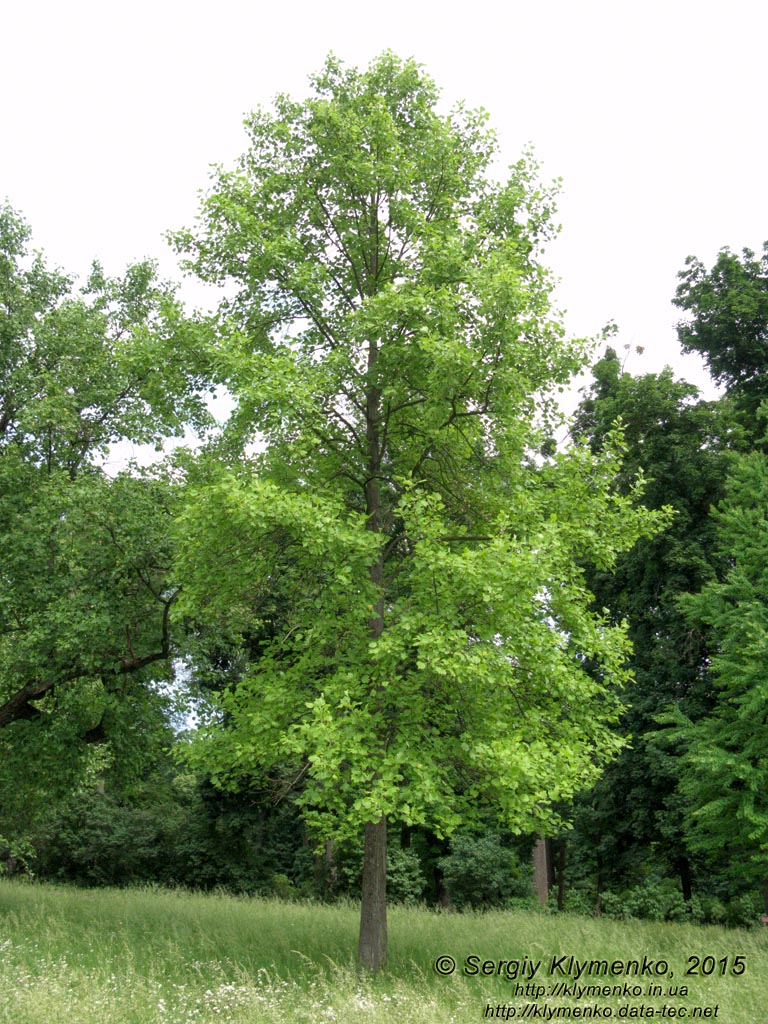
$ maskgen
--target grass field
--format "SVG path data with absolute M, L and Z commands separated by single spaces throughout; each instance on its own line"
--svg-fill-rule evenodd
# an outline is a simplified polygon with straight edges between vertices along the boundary
M 393 908 L 390 917 L 390 966 L 375 980 L 360 974 L 353 965 L 358 915 L 353 907 L 314 906 L 220 896 L 145 890 L 78 890 L 4 880 L 0 882 L 0 1023 L 15 1024 L 200 1024 L 221 1020 L 238 1024 L 392 1022 L 399 1024 L 447 1024 L 486 1020 L 717 1020 L 726 1024 L 759 1024 L 768 1019 L 768 930 L 751 932 L 668 924 L 600 922 L 587 918 L 499 912 L 480 915 L 437 914 L 417 909 Z M 456 972 L 443 978 L 434 967 L 439 956 L 455 958 Z M 512 981 L 508 961 L 521 961 L 526 974 Z M 699 974 L 685 975 L 695 964 L 699 957 Z

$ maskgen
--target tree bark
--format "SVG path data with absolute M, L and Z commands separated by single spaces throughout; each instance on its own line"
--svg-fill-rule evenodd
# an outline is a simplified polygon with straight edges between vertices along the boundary
M 323 858 L 323 886 L 326 895 L 331 895 L 336 891 L 337 881 L 337 872 L 335 844 L 333 840 L 328 840 L 325 844 Z
M 42 682 L 27 684 L 12 695 L 0 706 L 0 730 L 16 721 L 32 719 L 38 717 L 40 713 L 30 702 L 42 698 L 53 686 L 53 682 L 48 679 Z
M 533 869 L 534 873 L 533 884 L 538 897 L 538 901 L 541 906 L 546 905 L 551 881 L 551 843 L 546 839 L 541 838 L 536 841 L 533 852 Z
M 565 838 L 561 837 L 558 844 L 557 867 L 557 908 L 559 912 L 563 911 L 565 903 L 565 885 L 566 855 L 566 842 Z
M 358 957 L 360 964 L 368 970 L 376 971 L 386 966 L 387 950 L 387 918 L 386 895 L 387 865 L 387 818 L 383 816 L 378 822 L 366 824 L 363 868 L 361 909 Z
M 692 898 L 692 888 L 693 882 L 690 861 L 686 856 L 682 855 L 678 860 L 677 866 L 680 879 L 683 897 L 685 902 L 690 902 Z

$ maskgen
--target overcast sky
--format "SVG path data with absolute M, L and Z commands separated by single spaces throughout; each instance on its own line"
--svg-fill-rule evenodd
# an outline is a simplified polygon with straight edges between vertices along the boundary
M 2 17 L 0 193 L 32 223 L 35 244 L 63 269 L 83 275 L 95 256 L 116 274 L 132 259 L 155 256 L 167 277 L 180 277 L 162 233 L 192 224 L 211 163 L 231 164 L 245 147 L 242 115 L 284 90 L 299 98 L 308 94 L 307 78 L 332 50 L 347 63 L 363 67 L 385 47 L 422 63 L 442 89 L 446 106 L 462 99 L 488 110 L 508 164 L 532 143 L 546 179 L 563 178 L 559 209 L 563 230 L 547 261 L 562 280 L 559 296 L 571 334 L 594 334 L 611 319 L 621 328 L 618 344 L 643 345 L 646 353 L 627 365 L 636 372 L 657 370 L 667 363 L 699 385 L 707 379 L 697 359 L 680 357 L 674 329 L 676 276 L 689 253 L 711 264 L 720 247 L 759 249 L 768 235 L 766 76 L 768 5 L 761 0 L 612 2 L 568 0 L 479 0 L 453 7 L 410 0 L 245 3 L 223 0 L 204 4 L 171 0 L 17 2 L 6 4 Z

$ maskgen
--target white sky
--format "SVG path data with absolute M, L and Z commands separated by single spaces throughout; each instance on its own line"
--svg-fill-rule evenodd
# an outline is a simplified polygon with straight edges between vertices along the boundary
M 241 116 L 284 90 L 299 98 L 308 94 L 307 74 L 320 68 L 329 50 L 360 67 L 386 47 L 422 62 L 441 88 L 448 105 L 460 99 L 488 110 L 509 164 L 532 142 L 547 179 L 562 177 L 561 237 L 549 254 L 549 264 L 562 279 L 560 301 L 570 333 L 593 334 L 612 319 L 621 329 L 618 344 L 644 345 L 646 354 L 627 363 L 634 372 L 657 371 L 666 363 L 697 384 L 707 380 L 697 359 L 683 360 L 678 351 L 671 300 L 686 255 L 693 253 L 710 265 L 720 247 L 759 249 L 768 235 L 766 76 L 768 5 L 761 0 L 633 2 L 594 0 L 482 0 L 454 6 L 405 0 L 271 3 L 72 0 L 8 0 L 0 24 L 3 45 L 0 63 L 0 193 L 32 223 L 35 244 L 65 270 L 83 275 L 95 256 L 117 273 L 131 260 L 153 255 L 167 277 L 180 278 L 162 232 L 192 224 L 211 163 L 231 164 L 246 146 Z

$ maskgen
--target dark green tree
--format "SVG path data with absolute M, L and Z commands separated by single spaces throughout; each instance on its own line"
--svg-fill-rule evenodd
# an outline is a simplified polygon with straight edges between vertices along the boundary
M 740 257 L 726 249 L 721 250 L 711 270 L 695 257 L 689 257 L 681 274 L 674 304 L 690 315 L 678 325 L 678 334 L 684 352 L 697 352 L 703 357 L 715 381 L 726 388 L 731 398 L 747 413 L 746 424 L 754 416 L 761 402 L 768 398 L 768 243 L 765 243 L 761 257 L 745 248 Z
M 670 526 L 660 534 L 640 540 L 633 549 L 619 556 L 614 573 L 588 569 L 589 583 L 599 607 L 606 607 L 617 620 L 626 618 L 633 647 L 632 662 L 634 681 L 627 693 L 628 707 L 620 725 L 632 743 L 608 769 L 593 791 L 577 802 L 577 829 L 582 835 L 581 849 L 592 849 L 598 886 L 632 884 L 641 866 L 655 856 L 660 870 L 678 873 L 685 896 L 691 894 L 692 870 L 686 842 L 685 801 L 677 791 L 679 768 L 674 748 L 649 745 L 646 737 L 656 729 L 656 714 L 672 703 L 695 720 L 712 704 L 706 675 L 711 641 L 709 628 L 689 621 L 679 605 L 680 595 L 697 591 L 716 577 L 723 559 L 714 552 L 715 528 L 710 515 L 710 506 L 722 496 L 730 459 L 731 423 L 723 404 L 700 401 L 696 387 L 674 379 L 671 370 L 635 376 L 623 371 L 617 354 L 610 348 L 593 369 L 594 380 L 576 414 L 576 429 L 598 452 L 618 420 L 622 422 L 626 451 L 616 486 L 625 493 L 642 473 L 645 479 L 644 503 L 653 508 L 669 506 L 676 512 Z
M 688 844 L 718 863 L 732 877 L 751 880 L 763 889 L 768 914 L 768 682 L 765 675 L 768 658 L 768 460 L 762 451 L 741 457 L 728 482 L 727 495 L 713 515 L 719 552 L 729 567 L 723 581 L 711 580 L 701 591 L 680 601 L 692 629 L 710 629 L 716 641 L 708 669 L 718 698 L 707 714 L 694 720 L 678 707 L 663 719 L 676 727 L 675 735 L 686 747 L 682 761 L 680 789 L 687 801 Z

